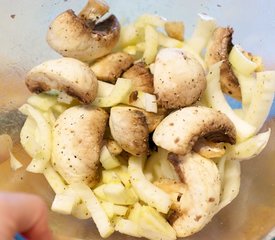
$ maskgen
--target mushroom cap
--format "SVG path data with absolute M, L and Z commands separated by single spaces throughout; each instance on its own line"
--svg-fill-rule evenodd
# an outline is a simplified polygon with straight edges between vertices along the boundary
M 177 237 L 187 237 L 201 230 L 212 218 L 215 213 L 220 200 L 221 188 L 221 181 L 219 171 L 215 163 L 211 160 L 204 158 L 198 154 L 194 153 L 191 153 L 184 156 L 171 153 L 168 155 L 168 159 L 174 166 L 183 184 L 186 186 L 186 190 L 179 192 L 182 194 L 177 204 L 173 204 L 179 209 L 173 209 L 171 213 L 168 217 L 168 220 L 177 233 Z
M 111 133 L 114 139 L 122 148 L 124 150 L 135 156 L 146 156 L 148 152 L 148 144 L 149 132 L 147 123 L 144 114 L 140 111 L 138 109 L 134 109 L 130 107 L 118 106 L 111 108 L 109 123 Z
M 99 170 L 100 164 L 99 160 L 101 147 L 104 133 L 108 117 L 108 114 L 103 110 L 99 108 L 94 108 L 86 106 L 76 106 L 66 110 L 59 116 L 53 129 L 53 140 L 52 161 L 52 165 L 56 170 L 69 184 L 83 182 L 91 187 L 95 185 L 99 181 L 100 175 Z
M 120 77 L 125 70 L 126 70 L 133 64 L 134 60 L 132 56 L 126 53 L 122 52 L 115 52 L 117 53 L 112 53 L 96 61 L 91 67 L 92 70 L 95 74 L 99 80 L 107 81 L 108 82 L 115 83 L 118 77 Z
M 122 77 L 125 78 L 129 79 L 132 81 L 133 85 L 133 91 L 141 91 L 146 92 L 152 94 L 154 93 L 153 78 L 153 76 L 150 71 L 149 68 L 147 68 L 145 63 L 141 62 L 137 63 L 136 63 L 126 71 L 124 72 Z
M 161 50 L 158 54 L 156 58 L 154 73 L 154 83 L 155 93 L 157 94 L 160 105 L 167 109 L 175 109 L 193 104 L 195 102 L 200 98 L 206 87 L 206 78 L 204 70 L 200 63 L 194 58 L 192 54 L 188 52 L 181 49 L 167 48 Z
M 230 64 L 229 59 L 229 54 L 233 46 L 232 42 L 233 28 L 228 27 L 224 28 L 219 26 L 214 32 L 209 42 L 206 53 L 205 57 L 205 61 L 208 66 L 210 66 L 218 62 L 223 61 L 220 70 L 220 76 L 221 74 L 220 80 L 222 91 L 227 94 L 241 101 L 241 92 L 238 80 L 233 71 Z
M 113 15 L 102 21 L 93 26 L 91 26 L 88 20 L 83 19 L 79 17 L 71 10 L 67 10 L 67 11 L 59 15 L 51 24 L 48 31 L 47 36 L 47 42 L 52 48 L 63 56 L 68 57 L 72 57 L 86 62 L 90 62 L 111 52 L 111 51 L 115 46 L 119 39 L 120 29 L 120 25 L 118 19 Z
M 153 140 L 157 146 L 159 146 L 171 152 L 178 154 L 184 155 L 190 152 L 197 141 L 201 137 L 203 137 L 210 141 L 215 142 L 225 142 L 233 144 L 236 142 L 236 130 L 234 125 L 228 117 L 224 114 L 220 112 L 210 108 L 204 107 L 187 107 L 176 111 L 168 115 L 157 127 L 153 135 Z
M 79 100 L 84 103 L 91 103 L 96 97 L 98 86 L 97 78 L 90 68 L 85 64 L 76 59 L 70 58 L 62 58 L 59 59 L 47 61 L 35 67 L 30 71 L 28 73 L 25 80 L 26 85 L 31 92 L 40 93 L 38 92 L 53 90 L 53 89 L 66 92 L 69 95 L 75 97 Z

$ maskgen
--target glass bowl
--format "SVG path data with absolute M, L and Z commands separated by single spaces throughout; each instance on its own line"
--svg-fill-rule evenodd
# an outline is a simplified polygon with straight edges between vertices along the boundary
M 24 76 L 29 69 L 45 60 L 58 57 L 57 53 L 50 49 L 45 40 L 46 32 L 50 22 L 61 12 L 70 8 L 77 12 L 85 5 L 86 1 L 80 0 L 38 0 L 34 1 L 28 0 L 0 0 L 0 7 L 0 57 L 1 61 L 0 68 L 0 134 L 5 133 L 11 134 L 15 143 L 14 155 L 26 164 L 30 159 L 20 147 L 18 134 L 24 120 L 16 110 L 26 99 L 30 95 L 24 84 Z M 152 13 L 161 15 L 170 20 L 181 20 L 185 23 L 187 39 L 196 24 L 197 13 L 205 13 L 216 18 L 219 24 L 223 26 L 231 25 L 234 29 L 234 43 L 239 44 L 247 50 L 263 57 L 267 69 L 275 69 L 275 50 L 274 46 L 275 38 L 275 20 L 274 16 L 275 2 L 271 0 L 259 1 L 251 1 L 245 0 L 241 1 L 191 0 L 109 0 L 111 11 L 118 16 L 122 23 L 133 20 L 142 13 Z M 194 240 L 215 239 L 231 240 L 256 239 L 270 239 L 275 236 L 271 231 L 275 224 L 275 151 L 274 147 L 275 141 L 275 108 L 273 103 L 273 109 L 264 128 L 272 128 L 272 134 L 268 145 L 264 151 L 257 157 L 248 161 L 242 162 L 242 173 L 240 194 L 230 205 L 225 208 L 200 232 L 186 239 Z M 26 172 L 24 169 L 14 172 L 10 171 L 9 162 L 0 165 L 0 191 L 22 191 L 35 193 L 43 197 L 50 207 L 54 195 L 43 176 Z M 50 212 L 50 224 L 56 235 L 57 239 L 77 238 L 82 239 L 100 239 L 99 235 L 92 220 L 77 220 L 72 217 L 64 216 Z M 108 238 L 114 240 L 131 238 L 117 233 Z

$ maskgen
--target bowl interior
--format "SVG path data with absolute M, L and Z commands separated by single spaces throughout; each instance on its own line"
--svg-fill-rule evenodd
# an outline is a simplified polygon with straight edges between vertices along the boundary
M 0 40 L 1 45 L 0 52 L 1 61 L 0 68 L 0 134 L 7 132 L 12 134 L 16 143 L 14 153 L 26 165 L 30 159 L 18 144 L 18 134 L 24 119 L 19 116 L 15 109 L 23 103 L 30 94 L 24 84 L 24 76 L 29 69 L 45 60 L 58 57 L 57 53 L 50 49 L 45 40 L 46 32 L 49 24 L 53 18 L 63 11 L 70 8 L 78 12 L 87 1 L 80 0 L 76 1 L 70 0 L 56 1 L 39 0 L 35 1 L 23 0 L 11 4 L 9 0 L 1 0 L 0 15 L 0 27 L 1 31 Z M 159 14 L 170 20 L 184 20 L 186 31 L 186 37 L 190 36 L 197 19 L 197 13 L 203 12 L 216 18 L 219 24 L 223 26 L 231 25 L 234 29 L 234 43 L 242 45 L 245 49 L 263 57 L 267 69 L 275 69 L 275 49 L 273 45 L 275 41 L 275 21 L 272 9 L 275 9 L 275 2 L 271 0 L 261 1 L 237 1 L 170 0 L 155 1 L 151 0 L 108 0 L 112 12 L 118 16 L 122 23 L 133 20 L 143 13 L 152 13 Z M 275 108 L 273 103 L 272 113 L 264 128 L 272 128 L 273 132 L 267 147 L 261 155 L 249 161 L 242 163 L 242 180 L 240 194 L 231 204 L 220 212 L 200 233 L 196 234 L 188 239 L 260 239 L 268 233 L 275 225 L 275 166 L 274 162 L 275 126 Z M 54 196 L 52 191 L 42 176 L 25 172 L 24 169 L 12 173 L 7 162 L 0 165 L 0 190 L 35 192 L 42 196 L 50 206 Z M 52 228 L 61 235 L 85 239 L 100 239 L 92 220 L 77 220 L 72 217 L 64 216 L 50 212 L 50 219 Z M 133 239 L 115 233 L 110 239 Z

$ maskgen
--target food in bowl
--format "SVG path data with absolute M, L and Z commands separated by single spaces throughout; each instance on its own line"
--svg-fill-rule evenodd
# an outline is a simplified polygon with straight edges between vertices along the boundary
M 149 239 L 172 239 L 189 236 L 201 230 L 217 212 L 231 202 L 238 194 L 240 183 L 240 161 L 254 157 L 262 151 L 269 139 L 270 131 L 258 133 L 271 107 L 275 88 L 275 76 L 273 71 L 263 71 L 261 58 L 245 52 L 239 45 L 232 46 L 233 29 L 218 27 L 214 18 L 201 14 L 191 39 L 184 39 L 184 26 L 182 22 L 170 22 L 160 16 L 144 14 L 134 22 L 121 27 L 116 17 L 112 16 L 99 23 L 100 18 L 109 10 L 104 1 L 90 1 L 78 16 L 70 10 L 59 15 L 50 25 L 47 37 L 48 44 L 64 57 L 45 62 L 35 67 L 27 74 L 26 85 L 33 94 L 19 110 L 28 117 L 21 131 L 21 144 L 32 159 L 26 171 L 44 174 L 56 194 L 51 210 L 64 214 L 70 214 L 81 219 L 93 218 L 102 237 L 108 237 L 115 231 L 137 237 L 145 237 Z M 242 109 L 233 110 L 227 102 L 224 93 L 242 101 Z

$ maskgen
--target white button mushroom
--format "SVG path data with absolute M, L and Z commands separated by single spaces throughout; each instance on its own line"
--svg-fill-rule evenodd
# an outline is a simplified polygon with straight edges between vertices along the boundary
M 53 89 L 63 91 L 79 100 L 84 103 L 91 103 L 96 97 L 98 86 L 97 78 L 90 68 L 85 64 L 76 59 L 70 58 L 62 58 L 59 59 L 47 61 L 35 67 L 30 71 L 28 73 L 25 81 L 26 85 L 31 92 L 40 93 L 38 92 L 53 90 Z
M 198 154 L 194 153 L 191 153 L 184 156 L 171 153 L 168 156 L 168 160 L 172 163 L 181 180 L 181 184 L 172 184 L 179 189 L 179 195 L 173 205 L 174 206 L 172 212 L 168 215 L 168 220 L 177 233 L 177 237 L 187 237 L 199 231 L 211 220 L 215 213 L 220 200 L 221 188 L 221 181 L 218 169 L 215 163 L 211 160 L 204 158 Z M 161 183 L 157 185 L 161 188 Z
M 130 107 L 118 106 L 112 108 L 110 114 L 110 118 L 109 122 L 111 133 L 115 141 L 126 151 L 135 156 L 146 156 L 148 152 L 148 142 L 149 132 L 148 127 L 145 116 L 142 112 L 137 109 L 134 109 Z
M 103 0 L 89 0 L 88 3 L 78 16 L 71 10 L 66 11 L 58 16 L 51 24 L 48 31 L 47 38 L 48 44 L 56 51 L 62 55 L 68 57 L 72 57 L 86 62 L 90 62 L 111 52 L 111 51 L 115 46 L 119 39 L 120 29 L 120 25 L 117 19 L 114 15 L 109 16 L 109 17 L 101 22 L 96 21 L 110 9 Z
M 162 106 L 167 109 L 176 109 L 182 107 L 188 106 L 196 102 L 200 98 L 206 87 L 206 79 L 204 70 L 200 63 L 194 58 L 192 54 L 188 52 L 181 49 L 167 48 L 161 50 L 158 54 L 156 58 L 154 73 L 154 83 L 155 93 L 157 94 L 159 103 Z
M 146 92 L 152 94 L 154 93 L 153 78 L 153 76 L 150 71 L 149 68 L 147 68 L 145 63 L 141 62 L 137 62 L 139 63 L 135 63 L 133 66 L 123 73 L 123 78 L 129 79 L 131 80 L 133 85 L 132 89 L 135 91 L 141 91 Z
M 99 80 L 107 81 L 108 82 L 115 83 L 118 77 L 120 77 L 125 70 L 126 70 L 133 64 L 134 60 L 132 56 L 126 53 L 122 52 L 115 52 L 117 53 L 112 53 L 100 59 L 90 67 L 95 74 Z
M 180 110 L 175 111 L 166 117 L 158 126 L 155 130 L 153 136 L 153 140 L 157 146 L 159 146 L 171 152 L 178 154 L 184 155 L 190 152 L 197 141 L 201 137 L 203 137 L 211 142 L 226 142 L 232 144 L 234 144 L 236 140 L 236 130 L 234 125 L 228 117 L 224 114 L 220 112 L 210 108 L 204 107 L 187 107 Z
M 70 108 L 61 114 L 57 120 L 53 130 L 53 139 L 52 162 L 53 166 L 58 172 L 69 184 L 83 182 L 92 187 L 98 182 L 100 177 L 99 168 L 100 164 L 99 159 L 102 142 L 106 124 L 107 123 L 108 115 L 104 110 L 98 108 L 94 108 L 86 106 L 76 106 L 71 108 Z
M 229 54 L 233 46 L 232 41 L 233 29 L 229 27 L 224 28 L 218 27 L 214 32 L 210 41 L 208 45 L 205 57 L 205 63 L 209 66 L 218 62 L 223 61 L 220 72 L 221 76 L 220 81 L 223 92 L 228 94 L 233 97 L 239 100 L 241 99 L 241 92 L 238 80 L 233 71 L 230 64 L 229 59 Z

